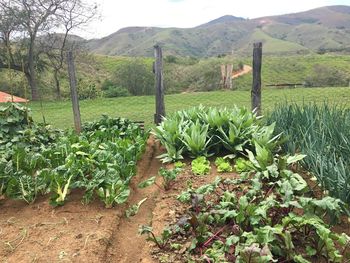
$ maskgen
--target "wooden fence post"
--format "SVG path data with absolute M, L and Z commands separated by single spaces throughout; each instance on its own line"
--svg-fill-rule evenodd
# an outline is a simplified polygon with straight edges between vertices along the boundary
M 251 102 L 252 110 L 256 110 L 257 115 L 260 116 L 261 114 L 261 77 L 262 57 L 262 42 L 256 42 L 258 43 L 254 43 L 253 56 L 253 80 L 251 94 Z
M 226 82 L 226 86 L 225 88 L 229 90 L 232 90 L 232 78 L 233 66 L 232 64 L 228 64 L 227 66 L 226 64 L 226 78 L 227 78 Z
M 154 68 L 155 78 L 156 100 L 156 112 L 154 117 L 154 121 L 157 125 L 161 123 L 162 119 L 162 117 L 165 117 L 165 112 L 164 95 L 163 74 L 163 67 L 162 50 L 160 46 L 155 44 L 154 49 L 155 59 Z
M 68 70 L 70 83 L 71 97 L 73 110 L 75 129 L 77 133 L 81 133 L 81 119 L 79 105 L 79 104 L 76 81 L 75 68 L 73 54 L 72 50 L 67 53 L 67 56 Z

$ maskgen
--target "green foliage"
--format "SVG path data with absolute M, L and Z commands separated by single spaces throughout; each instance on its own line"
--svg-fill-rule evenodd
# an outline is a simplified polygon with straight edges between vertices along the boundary
M 224 159 L 225 158 L 219 157 L 215 159 L 215 164 L 217 167 L 217 171 L 220 173 L 228 172 L 232 172 L 233 169 L 229 161 Z
M 174 181 L 179 173 L 183 169 L 179 168 L 176 168 L 168 170 L 168 169 L 161 167 L 159 171 L 159 175 L 163 178 L 163 185 L 165 190 L 169 190 L 173 181 Z
M 204 126 L 200 124 L 199 120 L 195 121 L 197 122 L 189 124 L 187 127 L 184 131 L 182 140 L 187 149 L 188 153 L 189 151 L 190 156 L 195 157 L 202 155 L 207 155 L 208 146 L 210 142 L 211 138 L 208 138 L 208 131 L 209 125 L 204 125 Z
M 260 149 L 259 158 L 255 155 L 250 156 L 249 172 L 242 174 L 241 178 L 229 180 L 218 178 L 211 184 L 203 185 L 196 189 L 189 188 L 178 196 L 179 201 L 191 204 L 190 208 L 173 227 L 180 228 L 177 232 L 173 232 L 173 239 L 186 237 L 186 243 L 192 243 L 187 251 L 194 255 L 193 260 L 200 254 L 202 260 L 207 260 L 223 262 L 279 262 L 283 261 L 310 262 L 326 258 L 331 262 L 342 262 L 350 256 L 347 248 L 350 244 L 350 237 L 345 234 L 338 234 L 331 231 L 331 227 L 340 217 L 342 210 L 340 200 L 329 197 L 318 199 L 306 196 L 307 183 L 300 176 L 289 169 L 303 159 L 304 155 L 286 156 L 274 154 L 271 160 L 268 154 L 263 154 L 264 150 Z M 218 159 L 216 163 L 222 163 L 224 159 Z M 298 213 L 293 213 L 294 208 L 298 208 Z
M 140 59 L 123 60 L 113 74 L 113 81 L 117 87 L 121 87 L 127 89 L 130 94 L 135 95 L 150 95 L 154 94 L 154 77 L 151 66 L 150 68 L 147 63 L 146 63 Z
M 159 157 L 165 162 L 175 161 L 182 158 L 186 154 L 193 158 L 200 156 L 207 156 L 224 151 L 228 152 L 233 155 L 243 154 L 246 149 L 257 149 L 254 144 L 258 143 L 264 145 L 270 149 L 277 149 L 277 141 L 279 137 L 273 135 L 275 125 L 264 126 L 258 121 L 254 113 L 242 108 L 242 109 L 235 107 L 231 109 L 199 106 L 185 110 L 179 111 L 165 118 L 162 123 L 153 130 L 153 133 L 162 144 L 166 148 L 167 152 Z
M 250 170 L 252 166 L 252 163 L 250 161 L 243 158 L 239 158 L 235 160 L 235 164 L 234 167 L 235 171 L 239 173 L 246 172 Z
M 0 196 L 4 195 L 9 198 L 25 200 L 28 204 L 34 202 L 38 195 L 51 193 L 50 203 L 55 206 L 64 204 L 68 197 L 71 190 L 77 188 L 84 189 L 83 203 L 89 203 L 96 196 L 100 198 L 108 208 L 116 204 L 124 203 L 128 197 L 130 191 L 128 185 L 136 169 L 136 162 L 144 149 L 147 136 L 139 126 L 123 118 L 112 118 L 104 116 L 98 121 L 84 124 L 82 132 L 78 135 L 71 131 L 57 131 L 50 128 L 32 123 L 28 125 L 22 125 L 22 120 L 18 119 L 18 126 L 11 119 L 11 125 L 18 128 L 14 129 L 12 138 L 1 145 L 0 150 L 1 154 L 0 161 Z M 14 108 L 20 114 L 22 108 Z M 0 120 L 5 123 L 7 118 Z
M 180 169 L 185 167 L 186 165 L 186 164 L 180 161 L 178 161 L 174 163 L 174 167 L 176 168 L 180 168 Z
M 282 155 L 278 153 L 281 144 L 289 142 L 281 139 L 281 132 L 272 120 L 270 125 L 263 125 L 257 121 L 254 115 L 240 114 L 230 115 L 223 111 L 199 107 L 177 113 L 164 121 L 173 120 L 176 124 L 171 131 L 165 130 L 166 135 L 154 133 L 166 143 L 171 143 L 166 138 L 181 138 L 181 122 L 184 128 L 191 124 L 201 123 L 202 127 L 208 127 L 206 132 L 213 142 L 213 149 L 221 144 L 221 148 L 230 152 L 226 159 L 234 158 L 238 155 L 246 157 L 235 160 L 235 169 L 243 173 L 239 179 L 226 180 L 218 178 L 213 183 L 194 189 L 190 186 L 178 196 L 178 200 L 190 204 L 190 208 L 173 227 L 181 228 L 173 235 L 186 236 L 186 243 L 191 243 L 187 250 L 205 261 L 234 262 L 277 262 L 286 261 L 309 262 L 323 258 L 331 262 L 340 262 L 349 257 L 347 248 L 350 244 L 350 237 L 344 234 L 338 234 L 331 231 L 331 226 L 337 223 L 344 210 L 344 202 L 328 196 L 321 199 L 313 198 L 307 195 L 310 191 L 304 178 L 294 171 L 298 162 L 304 164 L 308 157 L 302 154 Z M 203 155 L 192 161 L 192 171 L 196 174 L 207 174 L 210 169 L 210 163 Z M 224 158 L 217 158 L 215 164 L 219 167 L 223 165 L 219 170 L 230 170 L 231 166 Z M 311 123 L 311 117 L 302 123 Z M 176 142 L 182 147 L 181 140 Z M 163 128 L 168 124 L 161 124 Z M 291 124 L 290 119 L 286 126 Z
M 154 242 L 158 247 L 158 248 L 163 249 L 166 247 L 169 241 L 169 240 L 173 233 L 172 232 L 169 228 L 164 229 L 160 237 L 157 237 L 154 235 L 152 227 L 143 225 L 139 227 L 139 234 L 142 235 L 148 235 L 148 236 L 147 240 L 150 241 Z
M 149 186 L 154 184 L 155 182 L 156 177 L 154 176 L 152 177 L 151 177 L 148 179 L 140 183 L 139 183 L 138 187 L 142 189 L 143 188 L 145 188 Z
M 112 98 L 115 97 L 124 97 L 131 96 L 130 92 L 125 88 L 121 87 L 119 87 L 112 81 L 108 79 L 102 83 L 102 89 L 104 97 Z
M 127 209 L 125 213 L 128 218 L 137 214 L 139 210 L 141 205 L 148 199 L 146 198 L 143 199 L 136 204 L 133 205 Z
M 287 139 L 283 144 L 283 150 L 292 154 L 301 151 L 308 156 L 302 160 L 301 164 L 316 177 L 318 182 L 324 189 L 328 190 L 330 195 L 340 199 L 348 205 L 350 204 L 350 176 L 349 172 L 350 166 L 350 151 L 348 146 L 350 143 L 350 111 L 339 107 L 332 107 L 325 104 L 321 106 L 311 105 L 300 106 L 296 105 L 283 106 L 277 107 L 275 111 L 271 113 L 267 121 L 270 122 L 276 122 L 276 133 L 283 132 Z
M 78 80 L 78 95 L 79 99 L 94 99 L 98 97 L 101 97 L 101 90 L 97 87 L 96 83 L 95 83 L 88 79 L 84 78 Z
M 210 162 L 203 156 L 199 156 L 191 162 L 192 172 L 197 175 L 204 175 L 208 174 L 211 168 L 210 166 Z
M 305 86 L 310 87 L 325 87 L 329 86 L 338 87 L 343 87 L 348 86 L 350 80 L 346 71 L 331 67 L 327 67 L 327 66 L 320 64 L 316 64 L 313 66 L 313 70 L 311 74 L 305 78 Z
M 119 180 L 115 182 L 111 182 L 111 183 L 97 189 L 97 194 L 100 199 L 105 203 L 106 208 L 112 208 L 114 204 L 120 204 L 125 203 L 130 194 L 130 190 L 125 182 L 121 180 Z

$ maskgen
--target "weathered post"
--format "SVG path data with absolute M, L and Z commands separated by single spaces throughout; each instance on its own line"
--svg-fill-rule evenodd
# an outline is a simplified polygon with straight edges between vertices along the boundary
M 251 102 L 252 110 L 256 110 L 257 115 L 260 116 L 261 114 L 261 77 L 262 57 L 262 42 L 256 42 L 258 43 L 254 43 L 253 56 L 253 80 L 251 94 Z
M 165 117 L 165 112 L 164 95 L 163 74 L 163 65 L 162 50 L 160 46 L 158 45 L 154 45 L 155 56 L 154 71 L 155 75 L 155 79 L 156 99 L 156 112 L 154 117 L 154 121 L 157 125 L 161 123 L 162 119 L 162 117 Z
M 75 68 L 73 54 L 72 50 L 67 53 L 67 55 L 68 71 L 70 84 L 71 96 L 73 111 L 75 128 L 77 133 L 81 133 L 81 119 L 79 105 L 79 104 L 76 81 Z
M 228 64 L 227 66 L 226 64 L 226 87 L 224 88 L 231 90 L 232 90 L 232 78 L 233 66 L 232 64 Z

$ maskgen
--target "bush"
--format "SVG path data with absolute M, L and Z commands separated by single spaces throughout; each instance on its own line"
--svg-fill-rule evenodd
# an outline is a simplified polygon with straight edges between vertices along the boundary
M 111 80 L 107 79 L 102 84 L 102 88 L 104 98 L 105 97 L 111 98 L 116 97 L 124 97 L 131 96 L 130 92 L 126 88 L 118 86 L 116 83 Z
M 104 97 L 112 98 L 115 97 L 124 97 L 131 96 L 130 92 L 125 88 L 121 87 L 115 87 L 111 86 L 111 87 L 104 91 Z
M 317 87 L 334 86 L 341 87 L 348 86 L 349 80 L 348 74 L 345 72 L 338 69 L 329 67 L 324 65 L 317 64 L 313 66 L 313 71 L 310 75 L 306 77 L 305 82 L 305 86 L 312 87 Z
M 89 80 L 84 79 L 80 79 L 78 83 L 78 95 L 79 99 L 94 99 L 100 96 L 101 93 L 102 92 L 97 89 L 96 84 Z

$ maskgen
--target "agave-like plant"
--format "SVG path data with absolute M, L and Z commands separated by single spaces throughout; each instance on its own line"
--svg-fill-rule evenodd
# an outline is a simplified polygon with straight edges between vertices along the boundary
M 208 147 L 212 137 L 208 137 L 208 131 L 209 125 L 202 125 L 198 119 L 195 123 L 191 123 L 185 130 L 183 134 L 183 138 L 182 140 L 187 150 L 190 154 L 191 157 L 206 156 L 208 156 L 208 152 L 209 148 Z

